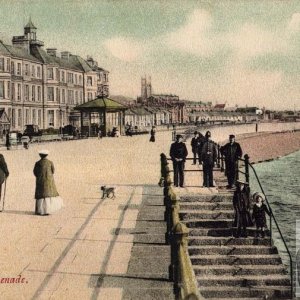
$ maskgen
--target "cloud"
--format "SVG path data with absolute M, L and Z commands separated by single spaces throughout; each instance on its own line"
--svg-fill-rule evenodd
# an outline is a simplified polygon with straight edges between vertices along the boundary
M 295 32 L 300 31 L 300 13 L 294 13 L 292 16 L 292 17 L 288 24 L 287 29 L 292 32 Z
M 215 52 L 216 48 L 216 44 L 217 40 L 213 36 L 209 34 L 213 23 L 213 19 L 211 15 L 208 11 L 200 9 L 195 9 L 193 13 L 188 16 L 187 21 L 184 25 L 177 30 L 170 33 L 166 35 L 165 40 L 166 43 L 170 48 L 180 50 L 189 53 L 197 55 L 206 57 L 211 55 Z
M 131 38 L 117 37 L 115 37 L 104 41 L 104 47 L 115 57 L 123 61 L 128 62 L 132 62 L 138 60 L 144 53 L 146 49 L 146 47 L 141 41 L 137 41 Z
M 287 42 L 282 38 L 278 37 L 278 32 L 276 33 L 262 29 L 255 24 L 245 23 L 237 32 L 228 34 L 226 39 L 229 44 L 230 48 L 232 48 L 238 56 L 240 58 L 255 57 L 260 55 L 264 55 L 270 53 L 285 53 L 288 48 Z

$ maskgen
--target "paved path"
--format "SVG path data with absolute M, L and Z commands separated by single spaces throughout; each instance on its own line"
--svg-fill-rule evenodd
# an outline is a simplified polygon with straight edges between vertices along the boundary
M 156 211 L 153 207 L 146 207 L 150 200 L 144 197 L 151 191 L 156 194 L 152 187 L 156 187 L 160 174 L 159 156 L 163 152 L 168 154 L 171 141 L 171 132 L 157 132 L 156 143 L 150 143 L 148 135 L 115 138 L 93 139 L 65 142 L 57 142 L 41 145 L 32 145 L 29 150 L 22 149 L 3 152 L 11 174 L 7 182 L 6 209 L 0 215 L 1 241 L 0 281 L 4 278 L 12 278 L 21 275 L 24 279 L 23 283 L 0 283 L 1 299 L 119 299 L 131 297 L 129 292 L 134 290 L 131 285 L 138 272 L 145 269 L 145 265 L 140 265 L 139 255 L 147 254 L 146 235 L 137 232 L 141 229 L 150 228 L 148 221 L 142 220 L 145 216 L 143 208 L 149 211 Z M 35 179 L 32 172 L 34 164 L 39 158 L 37 150 L 46 147 L 50 152 L 49 159 L 53 161 L 56 169 L 55 178 L 58 190 L 65 201 L 65 207 L 55 215 L 41 217 L 33 214 L 35 204 L 34 198 Z M 156 276 L 161 278 L 160 284 L 149 266 L 149 280 L 139 279 L 137 286 L 151 288 L 146 282 L 152 282 L 165 289 L 166 297 L 170 297 L 170 286 L 166 279 L 165 265 L 159 264 L 163 269 L 156 269 Z M 214 192 L 199 187 L 202 182 L 201 173 L 189 173 L 186 183 L 189 187 L 189 192 Z M 103 184 L 116 186 L 116 199 L 101 200 L 100 188 Z M 213 133 L 216 140 L 224 140 L 231 129 L 225 127 L 223 131 L 215 129 Z M 159 236 L 159 244 L 153 247 L 153 253 L 161 252 L 167 262 L 168 255 Z M 160 215 L 154 212 L 152 218 Z M 160 218 L 157 225 L 162 225 Z M 240 126 L 237 131 L 243 131 Z

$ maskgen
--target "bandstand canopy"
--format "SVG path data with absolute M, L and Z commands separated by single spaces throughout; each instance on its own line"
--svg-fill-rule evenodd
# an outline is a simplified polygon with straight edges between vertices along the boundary
M 105 97 L 100 97 L 82 104 L 73 108 L 76 110 L 87 112 L 103 111 L 112 112 L 120 111 L 128 109 L 125 106 L 112 99 Z

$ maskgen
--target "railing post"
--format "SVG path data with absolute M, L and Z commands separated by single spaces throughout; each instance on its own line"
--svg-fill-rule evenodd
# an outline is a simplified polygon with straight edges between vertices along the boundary
M 244 155 L 245 165 L 245 181 L 249 184 L 250 184 L 249 177 L 250 177 L 249 174 L 249 158 L 248 154 L 246 154 Z
M 175 288 L 176 292 L 180 292 L 180 290 L 182 286 L 182 280 L 181 275 L 182 271 L 180 268 L 179 258 L 180 254 L 180 247 L 187 247 L 187 240 L 189 232 L 188 228 L 183 223 L 179 222 L 174 226 L 173 230 L 174 234 L 175 253 L 176 257 L 175 276 L 174 280 L 175 284 Z

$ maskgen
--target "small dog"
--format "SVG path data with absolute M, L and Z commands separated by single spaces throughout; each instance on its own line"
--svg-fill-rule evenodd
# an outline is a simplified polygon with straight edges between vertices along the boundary
M 116 188 L 112 187 L 101 186 L 102 193 L 103 191 L 102 198 L 100 199 L 111 198 L 109 199 L 114 199 L 115 197 L 115 189 Z

